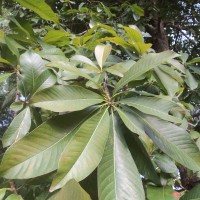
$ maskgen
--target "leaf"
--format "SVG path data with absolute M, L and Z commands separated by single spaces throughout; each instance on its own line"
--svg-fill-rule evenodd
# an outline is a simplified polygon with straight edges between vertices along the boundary
M 5 59 L 1 58 L 0 59 L 0 63 L 9 64 L 7 65 L 12 65 L 10 62 Z
M 4 134 L 2 139 L 3 145 L 4 148 L 11 145 L 22 138 L 23 137 L 27 134 L 31 126 L 31 115 L 29 107 L 28 107 L 25 109 L 16 116 L 13 120 L 8 128 Z
M 34 87 L 36 83 L 36 81 L 40 74 L 44 71 L 45 71 L 44 61 L 42 59 L 39 55 L 33 52 L 29 51 L 26 52 L 20 56 L 20 61 L 19 59 L 20 64 L 20 68 L 22 72 L 23 78 L 25 83 L 29 89 L 30 92 L 32 92 Z
M 104 98 L 98 94 L 79 86 L 72 86 L 68 85 L 68 86 L 57 85 L 42 91 L 34 95 L 31 100 L 31 103 L 33 106 L 42 108 L 56 112 L 74 111 L 81 110 L 92 105 L 98 104 L 104 101 Z
M 35 129 L 30 133 L 20 140 L 14 144 L 8 149 L 4 155 L 0 168 L 1 177 L 2 176 L 8 179 L 26 179 L 35 177 L 43 175 L 51 172 L 57 169 L 58 165 L 58 161 L 60 156 L 70 139 L 73 134 L 73 132 L 94 110 L 85 110 L 83 111 L 70 113 L 68 114 L 57 116 L 45 122 Z
M 134 162 L 129 151 L 126 143 L 123 136 L 123 132 L 121 124 L 120 125 L 115 116 L 112 116 L 110 131 L 108 142 L 107 142 L 103 157 L 100 164 L 98 168 L 98 182 L 99 196 L 99 200 L 112 199 L 122 199 L 131 200 L 135 199 L 140 200 L 144 200 L 145 196 L 141 179 L 140 175 Z
M 200 57 L 196 57 L 198 58 L 195 58 L 186 63 L 187 64 L 197 63 L 200 62 Z
M 20 195 L 14 194 L 12 194 L 8 196 L 5 200 L 23 200 L 23 199 Z
M 91 200 L 90 195 L 86 193 L 80 185 L 79 183 L 78 183 L 73 179 L 71 180 L 58 192 L 47 200 L 65 200 L 63 199 L 68 200 Z
M 163 172 L 173 174 L 176 176 L 178 176 L 178 169 L 175 164 L 174 161 L 171 160 L 167 155 L 163 154 L 156 154 L 153 159 L 154 161 L 161 170 Z
M 10 188 L 3 188 L 1 189 L 0 190 L 0 200 L 4 200 L 3 199 L 5 195 L 7 190 L 10 190 Z
M 51 87 L 55 84 L 57 79 L 55 75 L 49 70 L 46 70 L 44 71 L 40 74 L 36 80 L 36 82 L 33 89 L 33 94 L 41 91 L 47 88 Z
M 185 81 L 186 83 L 190 88 L 192 90 L 196 89 L 198 86 L 198 82 L 195 78 L 190 72 L 187 68 L 186 70 L 186 76 Z
M 177 56 L 178 55 L 171 51 L 164 51 L 166 52 L 158 53 L 153 53 L 146 55 L 145 55 L 137 62 L 127 71 L 122 79 L 117 83 L 115 88 L 114 90 L 114 94 L 121 88 L 125 85 L 131 81 L 135 80 L 142 75 L 153 68 L 159 65 L 168 60 Z
M 13 73 L 2 73 L 4 74 L 0 74 L 0 83 L 1 83 L 7 80 Z
M 184 74 L 185 74 L 185 69 L 184 65 L 183 65 L 178 61 L 174 59 L 171 59 L 166 62 L 171 65 Z
M 123 27 L 126 32 L 126 35 L 130 38 L 132 43 L 137 42 L 142 42 L 143 44 L 144 41 L 141 33 L 139 33 L 141 32 L 133 28 L 124 26 L 125 27 Z
M 82 125 L 74 134 L 63 152 L 59 161 L 59 165 L 57 173 L 54 178 L 50 190 L 53 191 L 61 187 L 67 183 L 70 179 L 74 179 L 78 181 L 81 181 L 94 171 L 94 170 L 98 165 L 102 158 L 109 131 L 109 117 L 108 110 L 106 109 L 94 115 L 82 124 Z
M 35 12 L 36 13 L 42 18 L 46 20 L 52 21 L 57 24 L 58 24 L 59 20 L 58 22 L 58 17 L 56 15 L 52 10 L 48 4 L 46 4 L 44 0 L 36 0 L 32 1 L 28 0 L 16 0 L 16 2 L 17 2 L 26 8 L 27 8 Z
M 197 200 L 200 198 L 200 191 L 199 193 L 200 189 L 200 184 L 198 184 L 190 190 L 188 191 L 190 192 L 186 192 L 185 195 L 184 195 L 179 199 L 182 200 L 194 200 L 192 199 L 196 200 L 197 197 Z
M 106 60 L 110 54 L 112 49 L 112 46 L 110 45 L 97 45 L 95 48 L 95 56 L 99 65 L 101 69 L 101 71 L 103 67 Z
M 176 106 L 175 102 L 163 99 L 156 97 L 138 96 L 137 97 L 133 97 L 121 100 L 120 103 L 125 104 L 126 104 L 137 109 L 142 112 L 147 114 L 156 116 L 162 119 L 177 123 L 181 123 L 182 121 L 182 119 L 178 118 L 168 114 L 170 110 Z
M 181 195 L 179 194 L 181 193 L 176 192 L 170 187 L 160 187 L 148 186 L 147 189 L 147 194 L 148 200 L 153 200 L 157 199 L 162 200 L 178 200 Z
M 170 157 L 181 164 L 192 170 L 199 171 L 200 155 L 198 148 L 192 140 L 188 132 L 181 128 L 171 123 L 158 119 L 159 118 L 143 115 L 142 113 L 135 111 L 132 110 L 133 114 L 137 116 L 140 121 L 141 119 L 141 123 L 144 123 L 144 129 L 146 133 L 160 149 Z
M 127 130 L 123 133 L 125 133 L 125 138 L 126 142 L 134 160 L 136 165 L 138 169 L 140 174 L 144 177 L 144 179 L 150 180 L 159 185 L 160 185 L 160 179 L 156 172 L 149 155 L 148 154 L 143 144 L 137 135 L 131 133 L 131 132 Z
M 75 55 L 73 56 L 72 56 L 70 60 L 77 61 L 81 62 L 79 63 L 84 63 L 92 66 L 96 68 L 98 67 L 94 64 L 94 62 L 93 61 L 86 57 L 82 55 Z

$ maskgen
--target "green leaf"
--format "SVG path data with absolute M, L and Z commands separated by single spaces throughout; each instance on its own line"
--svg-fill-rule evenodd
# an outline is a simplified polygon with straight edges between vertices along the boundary
M 160 179 L 156 172 L 149 155 L 148 154 L 143 144 L 137 135 L 131 133 L 131 132 L 127 130 L 123 133 L 125 133 L 125 138 L 129 149 L 131 153 L 137 167 L 140 173 L 144 178 L 145 179 L 150 180 L 159 185 L 160 185 Z
M 112 199 L 122 199 L 131 200 L 135 199 L 140 200 L 144 200 L 145 196 L 141 179 L 139 173 L 126 144 L 125 140 L 124 140 L 122 127 L 117 120 L 115 116 L 112 116 L 110 131 L 109 137 L 106 146 L 104 154 L 98 169 L 98 182 L 99 196 L 99 200 Z
M 137 42 L 144 42 L 141 32 L 138 30 L 134 29 L 134 26 L 133 28 L 124 26 L 125 27 L 123 27 L 126 32 L 126 34 L 130 39 L 132 43 Z
M 174 59 L 171 59 L 166 62 L 171 65 L 176 68 L 176 69 L 184 74 L 185 74 L 185 68 L 183 64 L 182 64 L 178 61 Z
M 12 194 L 8 196 L 5 200 L 23 200 L 23 199 L 20 195 L 14 194 Z
M 192 90 L 196 89 L 198 86 L 198 82 L 195 78 L 190 72 L 187 68 L 186 70 L 186 76 L 185 81 L 186 83 L 190 88 Z
M 200 62 L 200 57 L 196 57 L 198 58 L 195 58 L 191 60 L 188 62 L 186 63 L 189 64 L 196 63 Z
M 108 110 L 106 109 L 94 115 L 82 124 L 82 126 L 76 131 L 67 145 L 61 156 L 57 173 L 53 180 L 50 191 L 53 191 L 61 187 L 67 183 L 70 179 L 74 179 L 78 181 L 81 181 L 94 171 L 94 170 L 98 165 L 103 155 L 104 150 L 108 135 L 109 131 L 109 124 L 110 126 Z
M 97 45 L 95 48 L 95 56 L 99 65 L 101 69 L 101 71 L 103 67 L 106 60 L 110 54 L 112 49 L 112 46 L 110 45 Z
M 92 105 L 98 104 L 104 101 L 104 98 L 96 93 L 79 86 L 67 86 L 57 85 L 42 91 L 34 95 L 31 100 L 31 103 L 33 106 L 42 108 L 56 112 L 74 111 L 81 110 Z
M 2 139 L 3 147 L 6 147 L 11 145 L 22 138 L 23 137 L 27 134 L 31 126 L 31 115 L 29 107 L 28 107 L 25 109 L 16 116 L 13 120 L 8 128 L 4 134 Z
M 7 80 L 12 74 L 13 73 L 2 73 L 4 74 L 0 74 L 0 83 L 1 83 Z
M 70 139 L 73 134 L 73 132 L 93 111 L 89 110 L 85 110 L 80 112 L 75 112 L 63 115 L 57 116 L 45 122 L 35 129 L 30 133 L 20 140 L 14 144 L 8 149 L 4 155 L 0 168 L 1 176 L 10 179 L 26 179 L 35 177 L 43 175 L 53 171 L 57 169 L 58 165 L 58 161 L 60 156 Z
M 9 64 L 7 65 L 12 65 L 10 62 L 5 59 L 1 58 L 0 59 L 0 63 Z
M 73 179 L 71 180 L 58 192 L 47 200 L 65 200 L 63 199 L 68 200 L 91 200 L 90 196 L 86 193 L 80 185 L 79 183 L 78 183 Z
M 93 61 L 86 57 L 82 55 L 76 55 L 72 56 L 70 60 L 77 61 L 81 62 L 79 63 L 84 63 L 94 67 L 97 68 L 97 67 L 94 63 Z
M 19 59 L 20 64 L 20 68 L 22 72 L 23 78 L 26 85 L 29 89 L 30 92 L 32 92 L 34 87 L 35 87 L 36 81 L 40 74 L 44 71 L 45 71 L 44 61 L 42 59 L 39 55 L 33 52 L 29 51 L 26 52 L 20 56 L 20 61 Z
M 181 164 L 192 170 L 199 171 L 200 167 L 199 162 L 200 164 L 200 153 L 197 146 L 195 145 L 187 131 L 173 124 L 159 119 L 155 117 L 147 116 L 137 111 L 132 111 L 134 115 L 136 115 L 141 122 L 144 123 L 144 129 L 146 133 L 160 149 L 170 157 Z
M 170 187 L 160 187 L 148 186 L 147 189 L 147 194 L 148 200 L 158 200 L 156 199 L 163 200 L 178 200 L 181 195 L 179 195 L 181 194 L 175 191 Z
M 126 104 L 137 109 L 142 112 L 146 113 L 147 114 L 156 116 L 162 119 L 177 123 L 181 123 L 182 121 L 182 119 L 178 118 L 168 114 L 170 110 L 176 106 L 175 102 L 163 99 L 156 97 L 139 96 L 137 97 L 133 97 L 121 100 L 120 103 L 125 104 Z
M 131 10 L 137 15 L 140 16 L 144 16 L 144 9 L 136 4 L 134 4 L 131 6 Z
M 14 0 L 17 2 L 26 8 L 27 8 L 33 11 L 39 15 L 40 17 L 46 20 L 53 21 L 53 22 L 58 24 L 59 20 L 58 22 L 58 17 L 56 15 L 52 10 L 48 4 L 46 4 L 44 0 L 36 0 L 32 1 L 28 0 Z
M 190 192 L 186 192 L 185 195 L 184 195 L 179 199 L 182 200 L 194 200 L 192 199 L 196 200 L 196 198 L 199 199 L 200 197 L 200 184 L 198 184 L 190 190 L 188 191 Z
M 49 70 L 46 70 L 44 71 L 40 74 L 36 80 L 36 82 L 33 89 L 33 94 L 41 91 L 47 88 L 51 87 L 55 84 L 57 79 L 55 75 Z
M 117 84 L 114 90 L 114 94 L 121 88 L 125 85 L 131 81 L 135 80 L 142 75 L 148 71 L 155 67 L 172 58 L 177 57 L 177 54 L 171 51 L 164 51 L 166 52 L 158 53 L 154 53 L 148 54 L 144 56 L 137 62 L 126 72 L 124 76 Z
M 1 189 L 0 190 L 0 200 L 4 200 L 3 199 L 5 195 L 7 190 L 10 190 L 10 188 L 3 188 Z

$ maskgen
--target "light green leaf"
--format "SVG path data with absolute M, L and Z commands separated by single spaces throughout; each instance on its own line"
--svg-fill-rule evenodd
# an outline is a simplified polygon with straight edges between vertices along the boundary
M 190 72 L 187 68 L 186 70 L 186 76 L 185 81 L 186 83 L 190 88 L 192 90 L 196 89 L 198 86 L 198 82 L 195 78 Z
M 2 73 L 4 74 L 0 74 L 0 83 L 1 83 L 7 80 L 12 74 L 13 73 Z
M 123 27 L 126 32 L 126 34 L 130 39 L 132 43 L 139 42 L 144 42 L 141 32 L 135 29 L 134 30 L 134 26 L 133 28 L 124 26 L 125 27 Z
M 23 137 L 27 134 L 30 128 L 31 124 L 31 115 L 29 107 L 28 107 L 25 109 L 16 116 L 13 120 L 8 128 L 4 134 L 2 139 L 3 147 L 6 147 L 11 145 L 22 138 Z
M 74 179 L 78 181 L 81 181 L 94 171 L 94 170 L 98 165 L 103 155 L 104 150 L 108 135 L 109 131 L 109 124 L 110 126 L 108 110 L 106 109 L 92 116 L 86 121 L 81 126 L 72 137 L 70 141 L 63 152 L 59 161 L 59 165 L 57 173 L 53 180 L 51 187 L 51 192 L 65 185 L 70 179 Z
M 198 199 L 196 200 L 200 199 L 200 184 L 197 184 L 197 185 L 190 190 L 190 191 L 185 193 L 185 195 L 184 195 L 179 199 L 182 200 L 193 200 L 194 198 L 194 200 Z
M 154 53 L 148 54 L 144 56 L 137 62 L 126 72 L 124 76 L 117 84 L 114 90 L 114 92 L 115 94 L 118 90 L 131 81 L 135 80 L 142 75 L 148 71 L 155 67 L 172 58 L 177 57 L 177 54 L 171 51 L 164 51 L 166 52 L 158 53 Z
M 58 165 L 58 161 L 60 156 L 70 139 L 73 134 L 73 131 L 91 114 L 92 110 L 83 110 L 85 111 L 75 112 L 71 113 L 57 116 L 45 122 L 35 129 L 30 133 L 20 140 L 14 144 L 8 149 L 4 155 L 0 168 L 1 176 L 2 176 L 8 179 L 26 179 L 35 177 L 43 175 L 53 171 L 57 169 Z
M 176 69 L 184 74 L 185 74 L 185 68 L 183 64 L 182 64 L 178 61 L 174 59 L 171 59 L 166 62 L 171 65 L 176 68 Z
M 86 57 L 82 55 L 75 55 L 73 56 L 72 56 L 70 60 L 77 61 L 81 62 L 79 63 L 84 63 L 92 66 L 96 68 L 98 67 L 94 64 L 94 62 L 93 61 Z
M 29 89 L 30 92 L 32 92 L 34 87 L 36 83 L 36 81 L 40 74 L 44 71 L 45 71 L 44 61 L 42 59 L 39 55 L 33 52 L 29 51 L 26 52 L 20 56 L 20 66 L 22 73 L 23 78 L 26 85 Z
M 41 91 L 47 88 L 51 87 L 55 84 L 57 79 L 55 75 L 49 70 L 46 70 L 44 71 L 40 74 L 36 80 L 36 82 L 33 89 L 33 94 Z
M 112 49 L 112 46 L 110 45 L 97 45 L 95 48 L 95 56 L 99 65 L 101 69 L 101 71 L 103 67 L 106 60 L 110 54 Z
M 107 142 L 104 154 L 98 169 L 98 182 L 99 196 L 99 200 L 111 199 L 120 200 L 122 199 L 131 200 L 135 199 L 140 200 L 144 200 L 145 196 L 141 179 L 140 175 L 134 162 L 129 151 L 126 143 L 123 136 L 123 132 L 121 124 L 120 125 L 115 116 L 112 116 L 110 131 L 108 142 Z
M 0 59 L 0 63 L 9 64 L 7 65 L 12 65 L 10 62 L 5 59 L 1 58 Z
M 163 200 L 178 200 L 181 195 L 179 195 L 181 194 L 175 191 L 170 187 L 160 187 L 148 186 L 147 189 L 147 194 L 148 200 L 158 200 L 156 199 Z
M 132 110 L 133 114 L 136 115 L 141 122 L 144 123 L 144 129 L 146 133 L 160 149 L 170 157 L 188 168 L 192 170 L 199 171 L 200 167 L 200 153 L 197 146 L 195 145 L 187 131 L 171 123 L 158 119 L 159 118 L 144 115 L 141 113 L 134 110 L 135 111 Z
M 186 64 L 189 64 L 196 63 L 200 62 L 200 57 L 196 57 L 198 58 L 195 58 L 187 62 Z
M 3 199 L 5 195 L 7 190 L 10 190 L 10 188 L 3 188 L 1 189 L 0 190 L 0 200 L 4 200 Z
M 73 179 L 71 180 L 58 192 L 54 195 L 47 200 L 91 200 L 90 196 L 83 189 L 78 182 L 77 182 Z
M 147 114 L 156 116 L 162 119 L 177 123 L 181 123 L 182 121 L 182 119 L 169 115 L 169 111 L 176 106 L 175 102 L 163 99 L 156 97 L 138 96 L 137 97 L 133 97 L 121 100 L 120 103 L 125 104 L 126 104 L 137 109 L 142 112 L 146 113 Z
M 104 98 L 98 94 L 79 86 L 67 86 L 57 85 L 42 91 L 34 95 L 31 100 L 31 103 L 33 106 L 42 108 L 56 112 L 74 111 L 81 110 L 92 105 L 98 104 L 104 101 Z
M 24 102 L 13 102 L 10 107 L 10 109 L 14 111 L 15 112 L 20 112 L 18 111 L 22 110 L 23 106 L 24 106 Z
M 46 4 L 44 0 L 36 0 L 32 1 L 28 0 L 14 0 L 17 2 L 26 8 L 27 8 L 35 12 L 36 13 L 42 18 L 46 20 L 53 21 L 54 23 L 58 23 L 59 21 L 58 22 L 58 17 L 56 15 L 52 10 L 48 4 Z
M 8 196 L 5 200 L 23 200 L 23 199 L 20 195 L 14 194 L 12 194 Z

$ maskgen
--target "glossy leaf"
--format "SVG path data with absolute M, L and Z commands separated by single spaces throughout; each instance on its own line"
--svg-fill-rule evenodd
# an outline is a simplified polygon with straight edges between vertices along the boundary
M 71 180 L 58 192 L 48 199 L 49 200 L 65 200 L 63 199 L 68 200 L 91 200 L 90 195 L 85 192 L 78 182 L 77 182 L 73 179 Z
M 54 86 L 52 87 L 35 94 L 31 100 L 31 103 L 33 106 L 42 108 L 56 112 L 74 111 L 81 110 L 92 105 L 98 104 L 104 101 L 103 97 L 99 95 L 98 94 L 83 88 L 79 86 L 64 86 L 60 85 L 58 86 Z
M 78 181 L 81 181 L 94 171 L 94 170 L 98 165 L 103 155 L 104 149 L 107 139 L 109 131 L 109 115 L 107 109 L 100 112 L 93 116 L 83 123 L 81 127 L 74 134 L 63 152 L 59 161 L 59 165 L 57 173 L 53 180 L 51 187 L 51 192 L 65 185 L 70 179 L 74 179 Z
M 95 48 L 95 56 L 99 65 L 101 69 L 101 71 L 103 67 L 106 60 L 110 53 L 112 49 L 112 46 L 110 45 L 97 45 Z
M 175 102 L 163 99 L 156 97 L 138 96 L 139 97 L 134 97 L 121 100 L 120 103 L 125 104 L 126 104 L 137 109 L 142 112 L 159 117 L 159 118 L 173 122 L 178 123 L 182 122 L 182 119 L 180 119 L 171 115 L 169 115 L 169 111 L 176 106 Z
M 91 111 L 84 111 L 79 112 L 75 112 L 64 115 L 57 116 L 45 122 L 35 129 L 30 133 L 20 140 L 14 144 L 8 149 L 4 155 L 0 168 L 0 172 L 3 177 L 10 179 L 24 179 L 31 178 L 43 175 L 53 171 L 57 169 L 58 165 L 58 161 L 61 154 L 65 147 L 69 141 L 73 131 L 75 129 L 90 115 Z
M 23 137 L 27 134 L 31 126 L 31 115 L 29 107 L 28 107 L 21 112 L 15 117 L 10 125 L 4 134 L 2 139 L 3 147 L 6 147 L 11 145 L 22 138 Z
M 200 169 L 199 165 L 200 161 L 200 153 L 197 147 L 191 138 L 187 131 L 173 124 L 159 119 L 155 117 L 147 116 L 146 116 L 139 112 L 135 111 L 132 110 L 133 114 L 135 114 L 142 123 L 144 123 L 144 129 L 146 133 L 160 149 L 170 157 L 188 168 L 192 170 L 198 171 Z
M 131 200 L 135 199 L 140 200 L 144 200 L 145 198 L 143 187 L 141 180 L 140 175 L 135 164 L 127 147 L 127 145 L 124 139 L 122 127 L 114 116 L 112 118 L 110 132 L 108 140 L 103 157 L 100 164 L 98 168 L 98 182 L 99 196 L 99 200 L 105 200 L 116 199 L 120 200 L 122 199 Z
M 44 62 L 41 57 L 37 54 L 33 52 L 29 51 L 26 52 L 20 56 L 20 60 L 19 60 L 23 78 L 26 85 L 29 89 L 30 92 L 32 92 L 34 87 L 36 83 L 36 81 L 39 76 L 45 69 Z
M 58 23 L 58 18 L 54 12 L 52 10 L 48 4 L 46 4 L 44 0 L 36 0 L 32 1 L 28 0 L 16 0 L 16 2 L 17 2 L 26 8 L 27 8 L 35 12 L 36 13 L 42 18 L 46 20 L 53 21 L 53 22 Z
M 177 57 L 177 54 L 171 51 L 164 51 L 166 52 L 158 53 L 153 53 L 145 55 L 137 62 L 126 72 L 124 76 L 117 84 L 115 88 L 114 92 L 115 94 L 118 90 L 131 81 L 136 80 L 137 78 L 145 73 L 150 70 L 168 60 L 172 58 Z
M 7 80 L 12 74 L 13 73 L 2 73 L 4 74 L 0 74 L 0 83 L 1 83 Z

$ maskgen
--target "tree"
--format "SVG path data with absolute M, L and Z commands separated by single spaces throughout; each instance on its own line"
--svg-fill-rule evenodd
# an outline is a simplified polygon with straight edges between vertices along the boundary
M 5 151 L 1 162 L 0 174 L 2 178 L 1 195 L 8 198 L 25 199 L 102 199 L 123 199 L 154 200 L 156 195 L 161 194 L 164 199 L 188 199 L 200 197 L 197 174 L 192 190 L 186 193 L 186 189 L 180 181 L 179 173 L 182 166 L 186 167 L 192 173 L 200 170 L 199 137 L 199 132 L 189 133 L 188 127 L 191 125 L 190 102 L 186 102 L 183 94 L 184 88 L 193 90 L 198 87 L 198 83 L 191 72 L 197 66 L 191 66 L 200 59 L 187 60 L 184 56 L 169 50 L 157 53 L 151 48 L 152 44 L 145 42 L 141 31 L 134 25 L 123 25 L 114 20 L 116 9 L 120 2 L 114 2 L 110 9 L 102 2 L 87 2 L 91 7 L 82 3 L 74 5 L 72 1 L 47 1 L 49 5 L 43 1 L 35 1 L 17 0 L 18 4 L 11 2 L 4 2 L 4 14 L 9 17 L 9 25 L 4 22 L 0 40 L 2 52 L 0 60 L 5 70 L 7 66 L 9 71 L 0 75 L 1 83 L 14 73 L 16 77 L 17 90 L 14 101 L 11 106 L 15 113 L 15 117 L 1 139 Z M 145 14 L 139 5 L 133 4 L 132 9 L 135 13 L 135 23 Z M 68 21 L 64 15 L 71 15 L 74 23 L 65 25 Z M 113 22 L 113 26 L 103 23 L 107 16 Z M 81 23 L 85 22 L 83 26 L 75 27 L 74 21 Z M 14 16 L 9 15 L 9 9 L 13 11 L 18 9 Z M 132 2 L 123 3 L 122 10 Z M 125 12 L 125 17 L 128 23 L 129 12 Z M 66 6 L 72 7 L 69 11 L 65 13 Z M 59 10 L 60 24 L 57 14 Z

